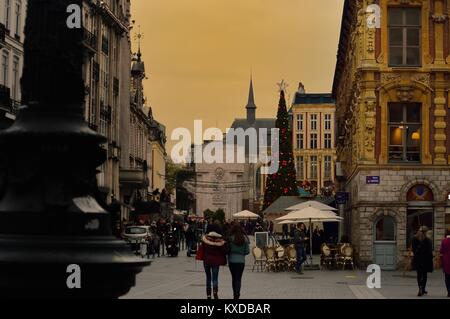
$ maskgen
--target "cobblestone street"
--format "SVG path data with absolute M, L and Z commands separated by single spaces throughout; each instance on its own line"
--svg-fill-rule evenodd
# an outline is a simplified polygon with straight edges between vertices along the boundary
M 363 271 L 305 271 L 305 275 L 298 275 L 294 273 L 280 273 L 252 272 L 252 257 L 249 255 L 243 278 L 242 299 L 375 299 L 394 298 L 405 299 L 416 298 L 417 286 L 414 272 L 404 274 L 397 271 L 386 271 L 382 273 L 382 289 L 370 289 L 365 285 L 368 274 Z M 174 258 L 164 257 L 158 258 L 138 276 L 136 285 L 124 298 L 131 299 L 205 299 L 205 279 L 202 262 L 196 262 L 194 257 L 187 258 L 185 252 L 181 252 L 180 257 Z M 441 270 L 437 270 L 429 276 L 428 290 L 429 294 L 425 299 L 443 298 L 447 295 Z M 228 267 L 222 267 L 219 276 L 219 296 L 224 299 L 232 298 L 231 277 Z

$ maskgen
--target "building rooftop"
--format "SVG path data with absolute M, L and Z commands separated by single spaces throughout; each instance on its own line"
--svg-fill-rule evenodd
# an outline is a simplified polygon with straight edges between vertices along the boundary
M 335 100 L 333 98 L 331 93 L 299 93 L 297 92 L 295 96 L 294 103 L 295 104 L 335 104 Z

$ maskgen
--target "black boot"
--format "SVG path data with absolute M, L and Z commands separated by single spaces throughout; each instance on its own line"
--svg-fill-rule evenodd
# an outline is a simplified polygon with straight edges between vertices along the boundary
M 218 287 L 214 287 L 213 291 L 214 297 L 214 299 L 219 299 L 218 294 Z
M 422 297 L 424 295 L 422 287 L 419 287 L 419 291 L 417 296 L 420 297 Z
M 239 300 L 240 298 L 240 294 L 234 294 L 234 300 Z
M 211 288 L 207 288 L 206 290 L 207 294 L 207 298 L 208 300 L 212 299 L 211 295 L 212 289 Z

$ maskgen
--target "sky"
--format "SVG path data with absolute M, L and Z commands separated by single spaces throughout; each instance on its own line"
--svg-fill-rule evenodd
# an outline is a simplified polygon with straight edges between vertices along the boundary
M 147 79 L 144 84 L 148 105 L 152 107 L 155 118 L 167 127 L 168 153 L 175 142 L 171 141 L 171 132 L 176 128 L 193 129 L 194 120 L 203 120 L 203 128 L 217 127 L 224 131 L 231 126 L 234 118 L 244 118 L 248 96 L 250 73 L 252 73 L 257 107 L 257 117 L 276 117 L 279 96 L 277 84 L 283 79 L 288 82 L 287 94 L 291 100 L 300 82 L 304 83 L 307 93 L 330 93 L 335 67 L 343 4 L 344 0 L 132 0 L 132 19 L 136 23 L 132 31 L 133 49 L 137 50 L 136 33 L 140 30 L 143 35 L 141 47 L 146 69 Z

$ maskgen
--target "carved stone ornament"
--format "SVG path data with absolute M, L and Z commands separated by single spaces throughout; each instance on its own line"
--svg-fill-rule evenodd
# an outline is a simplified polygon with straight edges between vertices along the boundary
M 434 14 L 431 16 L 434 22 L 437 23 L 445 23 L 445 21 L 446 21 L 448 17 L 447 15 L 438 14 Z
M 416 74 L 411 77 L 412 82 L 413 81 L 416 81 L 424 84 L 428 86 L 431 84 L 431 77 L 429 73 L 422 73 L 420 74 Z
M 412 87 L 408 86 L 403 86 L 405 87 L 399 87 L 401 88 L 397 89 L 397 96 L 400 101 L 405 102 L 411 101 L 413 98 L 413 91 Z

